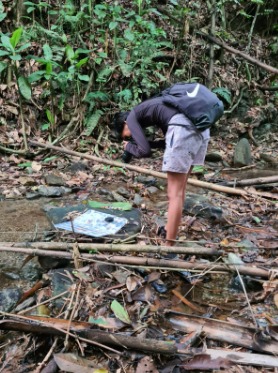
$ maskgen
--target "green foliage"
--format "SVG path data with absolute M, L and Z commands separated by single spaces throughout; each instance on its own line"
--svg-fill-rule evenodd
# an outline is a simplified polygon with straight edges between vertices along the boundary
M 4 2 L 0 1 L 0 22 L 1 22 L 6 18 L 7 14 L 8 13 L 4 12 L 4 8 L 3 3 Z
M 86 136 L 90 136 L 94 130 L 97 126 L 100 119 L 103 113 L 101 110 L 96 110 L 93 114 L 88 116 L 85 121 L 85 128 L 86 126 L 85 134 Z
M 220 99 L 224 99 L 228 104 L 230 104 L 232 103 L 231 96 L 231 91 L 230 93 L 229 89 L 222 87 L 218 88 L 214 88 L 212 91 L 219 96 Z

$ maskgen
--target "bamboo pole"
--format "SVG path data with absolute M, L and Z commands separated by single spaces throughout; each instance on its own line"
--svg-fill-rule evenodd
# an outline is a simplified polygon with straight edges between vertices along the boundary
M 209 271 L 220 271 L 225 272 L 236 271 L 234 264 L 216 264 L 211 262 L 203 263 L 197 262 L 193 263 L 180 260 L 157 259 L 145 257 L 124 256 L 116 255 L 94 254 L 83 254 L 78 258 L 84 261 L 101 261 L 107 263 L 118 265 L 124 265 L 145 267 L 162 268 L 180 270 Z M 0 251 L 21 253 L 30 256 L 46 256 L 66 259 L 71 260 L 73 257 L 72 251 L 71 253 L 60 251 L 46 250 L 23 248 L 15 248 L 4 246 L 0 246 Z M 257 276 L 265 278 L 269 278 L 269 270 L 245 265 L 238 264 L 236 268 L 240 274 L 253 276 Z
M 164 254 L 171 253 L 183 254 L 202 255 L 212 256 L 213 255 L 221 255 L 222 251 L 213 248 L 197 247 L 181 247 L 171 246 L 173 247 L 162 246 L 148 245 L 144 246 L 136 244 L 118 244 L 82 243 L 78 243 L 78 247 L 80 251 L 89 251 L 96 250 L 94 251 L 119 252 L 134 252 L 145 253 L 151 252 L 159 254 L 164 253 Z M 75 243 L 59 242 L 55 242 L 0 242 L 0 246 L 4 246 L 16 248 L 18 247 L 22 247 L 34 249 L 53 250 L 72 250 Z
M 29 144 L 33 146 L 45 148 L 64 153 L 70 155 L 90 160 L 117 167 L 150 175 L 159 178 L 163 179 L 167 179 L 167 173 L 158 172 L 153 170 L 147 169 L 141 167 L 110 160 L 78 152 L 65 148 L 54 146 L 46 142 L 46 144 L 34 141 L 30 141 Z M 250 193 L 242 189 L 222 186 L 189 178 L 188 180 L 188 184 L 199 187 L 213 190 L 215 191 L 244 196 L 249 196 L 247 195 L 256 196 L 262 196 L 265 194 L 261 193 L 252 191 Z M 273 198 L 277 198 L 274 195 Z

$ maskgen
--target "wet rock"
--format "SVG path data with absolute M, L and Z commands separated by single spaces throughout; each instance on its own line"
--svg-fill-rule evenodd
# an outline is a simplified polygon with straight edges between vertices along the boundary
M 65 182 L 62 176 L 52 173 L 51 174 L 47 174 L 45 177 L 45 182 L 50 186 L 64 186 L 65 184 Z
M 18 288 L 7 288 L 0 291 L 0 311 L 3 312 L 9 312 L 14 308 L 21 297 L 22 295 L 22 291 Z
M 113 197 L 114 201 L 119 202 L 125 202 L 126 200 L 123 196 L 114 191 L 111 192 L 111 193 Z
M 206 161 L 211 162 L 221 162 L 223 160 L 221 155 L 218 153 L 208 153 L 205 158 Z
M 30 297 L 28 298 L 17 306 L 14 311 L 15 312 L 19 312 L 32 306 L 36 303 L 36 301 L 35 297 Z
M 142 183 L 148 186 L 151 186 L 156 184 L 157 180 L 155 177 L 151 176 L 148 176 L 140 175 L 135 178 L 135 179 L 137 182 Z
M 244 292 L 241 281 L 242 280 L 244 284 L 246 291 L 255 291 L 255 292 L 263 290 L 262 283 L 254 278 L 247 276 L 241 275 L 241 279 L 237 274 L 237 276 L 233 276 L 229 284 L 230 289 L 237 292 Z
M 137 192 L 134 196 L 133 203 L 135 206 L 140 206 L 142 203 L 143 199 Z
M 154 186 L 149 186 L 151 187 L 147 187 L 146 189 L 149 194 L 153 194 L 157 193 L 159 189 L 158 188 Z
M 203 196 L 191 193 L 187 193 L 185 202 L 184 207 L 184 211 L 189 214 L 202 217 L 207 219 L 211 219 L 215 220 L 220 221 L 223 219 L 223 210 L 219 207 L 215 206 L 211 203 L 209 199 Z
M 61 186 L 61 187 L 48 186 L 44 186 L 42 185 L 38 187 L 37 192 L 40 196 L 49 197 L 60 197 L 66 194 L 72 193 L 70 192 L 73 191 L 69 188 Z
M 98 192 L 99 195 L 105 195 L 106 196 L 111 194 L 112 193 L 108 190 L 104 188 L 99 188 L 97 192 Z
M 40 279 L 42 275 L 43 271 L 43 270 L 40 265 L 37 257 L 35 258 L 34 258 L 24 265 L 20 272 L 20 276 L 25 280 L 32 281 L 36 281 Z
M 40 265 L 44 270 L 48 270 L 60 268 L 69 267 L 71 262 L 70 260 L 57 258 L 47 257 L 42 257 L 42 256 L 38 258 Z
M 234 155 L 234 162 L 233 162 L 235 167 L 242 167 L 250 165 L 252 163 L 251 154 L 251 148 L 249 142 L 246 138 L 241 138 L 235 148 Z
M 73 270 L 72 268 L 66 268 L 62 269 L 58 269 L 52 270 L 49 273 L 49 277 L 51 282 L 52 296 L 53 297 L 54 297 L 70 289 L 70 288 L 73 284 L 74 283 L 71 274 Z M 67 293 L 60 298 L 58 298 L 53 300 L 54 307 L 60 309 L 62 308 L 65 302 L 64 298 L 70 295 L 71 294 Z
M 89 168 L 85 163 L 79 162 L 75 162 L 77 163 L 74 163 L 69 166 L 65 169 L 66 172 L 75 173 L 79 171 L 85 171 L 89 169 Z
M 130 197 L 130 193 L 126 188 L 122 187 L 119 188 L 115 191 L 122 196 L 128 199 Z
M 20 277 L 17 273 L 11 272 L 5 272 L 4 270 L 3 274 L 4 276 L 11 280 L 19 280 L 20 278 Z
M 131 235 L 138 233 L 141 229 L 141 212 L 137 209 L 134 208 L 128 211 L 119 210 L 115 209 L 107 209 L 95 208 L 94 210 L 117 216 L 127 218 L 128 222 L 116 235 L 117 238 L 124 238 Z M 47 209 L 46 213 L 49 219 L 53 224 L 57 224 L 62 222 L 66 220 L 67 215 L 72 212 L 79 212 L 81 213 L 86 211 L 90 208 L 88 204 L 81 204 L 77 205 Z

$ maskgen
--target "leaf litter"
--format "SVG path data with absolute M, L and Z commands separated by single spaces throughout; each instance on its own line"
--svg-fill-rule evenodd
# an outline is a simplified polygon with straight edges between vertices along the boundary
M 64 336 L 56 336 L 50 327 L 50 337 L 43 337 L 32 331 L 27 334 L 12 334 L 10 341 L 5 333 L 2 339 L 4 366 L 11 371 L 14 363 L 23 364 L 22 371 L 35 371 L 38 364 L 42 363 L 41 370 L 54 365 L 61 371 L 126 372 L 166 372 L 197 370 L 201 371 L 222 369 L 236 373 L 238 368 L 231 356 L 216 357 L 215 351 L 227 351 L 235 355 L 243 352 L 251 356 L 243 364 L 245 371 L 256 372 L 251 366 L 261 364 L 267 367 L 267 371 L 272 371 L 273 365 L 262 364 L 261 356 L 264 344 L 277 341 L 278 306 L 277 301 L 278 288 L 277 279 L 277 205 L 266 199 L 244 198 L 233 197 L 210 191 L 205 194 L 225 211 L 224 221 L 214 221 L 200 216 L 184 215 L 180 229 L 177 245 L 197 245 L 219 249 L 230 261 L 235 266 L 247 263 L 254 268 L 261 267 L 271 271 L 268 279 L 216 271 L 210 268 L 190 272 L 158 268 L 109 264 L 109 252 L 106 263 L 90 262 L 83 267 L 75 269 L 71 275 L 75 284 L 64 299 L 61 310 L 53 307 L 49 285 L 40 290 L 40 298 L 36 295 L 36 307 L 24 313 L 24 317 L 31 318 L 36 314 L 43 321 L 45 317 L 56 320 L 58 329 L 64 330 Z M 128 189 L 129 195 L 124 202 L 117 202 L 118 208 L 129 209 L 135 193 L 140 193 L 143 199 L 140 207 L 142 214 L 142 230 L 134 242 L 143 245 L 159 245 L 155 232 L 156 228 L 154 221 L 157 216 L 165 220 L 166 202 L 167 198 L 165 184 L 161 183 L 156 195 L 148 194 L 145 183 L 137 182 L 137 174 L 109 168 L 95 167 L 93 176 L 85 172 L 71 174 L 65 171 L 69 163 L 67 158 L 50 158 L 46 164 L 42 157 L 30 163 L 14 155 L 3 159 L 0 176 L 1 192 L 5 199 L 4 211 L 15 210 L 10 221 L 1 220 L 1 242 L 27 240 L 34 237 L 34 220 L 43 221 L 43 214 L 34 213 L 48 200 L 55 205 L 71 204 L 79 200 L 92 200 L 92 205 L 106 203 L 110 207 L 112 202 L 105 202 L 106 196 L 98 193 L 103 189 L 116 190 L 119 185 Z M 61 169 L 66 185 L 76 188 L 67 199 L 27 201 L 28 207 L 24 202 L 25 193 L 45 184 L 44 174 L 57 168 Z M 255 338 L 256 333 L 260 335 L 251 349 L 226 335 L 219 339 L 220 332 L 210 333 L 202 323 L 204 319 L 208 321 L 221 320 L 229 323 L 236 330 L 241 325 L 248 328 L 244 332 L 251 331 L 250 337 Z M 97 335 L 101 344 L 112 347 L 112 351 L 89 343 L 90 331 L 107 333 L 115 340 L 119 335 L 125 339 L 120 342 L 102 342 L 103 334 Z M 191 263 L 211 263 L 209 256 L 180 255 L 179 259 Z M 43 240 L 44 232 L 51 229 L 45 221 L 36 232 L 36 241 Z M 67 234 L 59 236 L 63 242 L 82 241 L 85 237 Z M 131 252 L 125 256 L 161 258 L 161 254 Z M 181 319 L 182 330 L 175 328 L 167 314 L 171 311 L 175 320 Z M 200 319 L 191 319 L 191 327 L 184 333 L 185 320 L 183 314 L 189 319 L 197 314 Z M 75 322 L 89 331 L 82 335 L 73 328 Z M 18 345 L 23 336 L 26 345 L 24 357 Z M 65 348 L 61 347 L 68 333 L 72 333 Z M 31 213 L 29 224 L 22 224 L 24 217 Z M 11 346 L 16 346 L 18 352 L 11 357 Z M 213 179 L 217 173 L 211 169 L 209 180 Z M 147 167 L 144 160 L 138 160 L 138 165 Z M 43 298 L 47 302 L 43 307 L 39 306 Z M 13 314 L 10 322 L 15 322 L 17 314 Z M 153 165 L 159 169 L 159 163 L 154 160 Z M 222 258 L 213 258 L 215 265 Z M 156 346 L 155 342 L 167 343 L 163 345 Z M 66 321 L 66 328 L 62 322 L 63 317 Z M 254 319 L 256 323 L 253 335 Z

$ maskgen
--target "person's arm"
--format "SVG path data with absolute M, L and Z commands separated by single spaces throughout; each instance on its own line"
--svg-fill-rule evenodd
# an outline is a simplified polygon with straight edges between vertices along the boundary
M 126 150 L 134 156 L 138 158 L 150 156 L 151 152 L 151 148 L 149 143 L 140 124 L 137 119 L 134 110 L 132 110 L 128 116 L 127 118 L 127 122 L 129 130 L 130 130 L 133 141 L 134 142 L 128 142 L 125 148 L 125 150 Z

